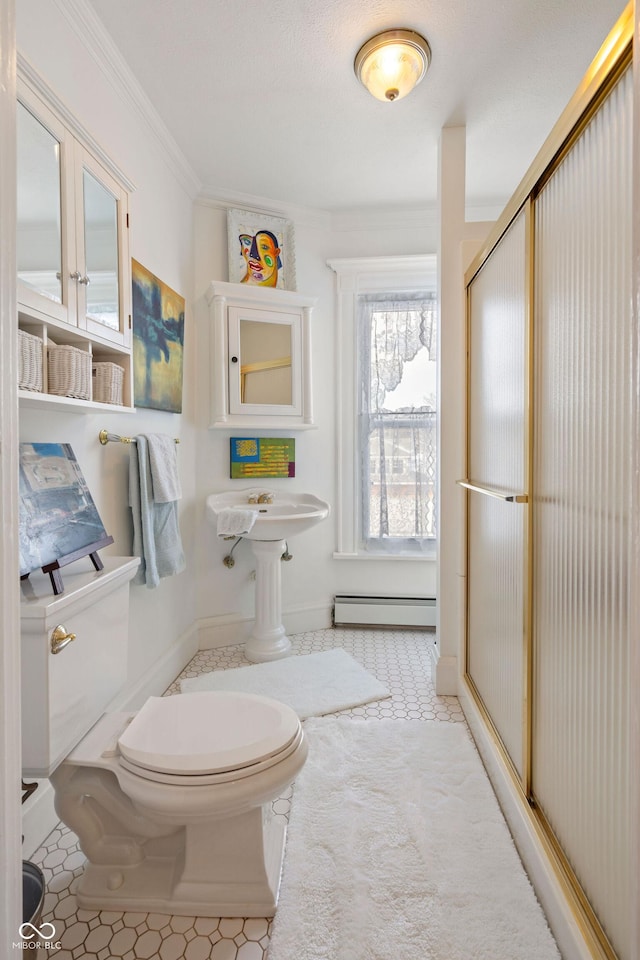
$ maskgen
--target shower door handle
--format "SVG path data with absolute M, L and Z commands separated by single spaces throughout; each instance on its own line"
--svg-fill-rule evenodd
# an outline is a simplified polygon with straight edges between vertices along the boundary
M 512 494 L 486 487 L 468 480 L 457 480 L 456 483 L 466 489 L 504 502 L 515 503 L 528 503 L 528 494 Z

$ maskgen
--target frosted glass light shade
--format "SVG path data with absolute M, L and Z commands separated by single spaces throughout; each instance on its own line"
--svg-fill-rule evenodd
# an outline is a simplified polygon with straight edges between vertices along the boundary
M 431 51 L 428 43 L 423 37 L 413 31 L 405 30 L 391 30 L 373 37 L 362 46 L 355 59 L 354 68 L 357 77 L 374 97 L 382 101 L 394 101 L 407 95 L 423 78 L 428 68 L 431 57 Z

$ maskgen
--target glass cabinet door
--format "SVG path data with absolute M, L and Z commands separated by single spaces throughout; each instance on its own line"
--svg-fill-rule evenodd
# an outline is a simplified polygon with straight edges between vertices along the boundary
M 75 323 L 75 280 L 68 274 L 73 273 L 73 241 L 65 215 L 68 186 L 66 179 L 69 166 L 67 152 L 69 145 L 65 139 L 65 130 L 41 103 L 17 101 L 17 222 L 16 245 L 18 283 L 18 302 L 66 322 Z
M 127 208 L 126 193 L 119 185 L 86 151 L 82 151 L 78 172 L 76 190 L 77 220 L 78 235 L 83 239 L 78 244 L 78 268 L 80 275 L 78 282 L 78 305 L 81 325 L 94 334 L 125 344 L 130 341 L 129 321 L 125 281 L 127 266 L 124 255 Z
M 19 91 L 17 110 L 17 262 L 19 310 L 33 318 L 60 321 L 122 346 L 129 346 L 131 338 L 129 310 L 130 305 L 127 224 L 128 195 L 124 187 L 26 84 Z
M 229 411 L 234 414 L 301 416 L 301 365 L 300 314 L 235 307 L 230 307 L 228 316 L 229 370 Z

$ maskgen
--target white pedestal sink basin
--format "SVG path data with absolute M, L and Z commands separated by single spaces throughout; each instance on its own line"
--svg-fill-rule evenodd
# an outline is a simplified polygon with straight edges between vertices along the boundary
M 282 623 L 281 610 L 281 559 L 289 540 L 314 526 L 329 515 L 330 505 L 312 494 L 302 493 L 273 494 L 272 502 L 248 502 L 265 494 L 265 488 L 251 488 L 208 495 L 206 502 L 207 516 L 217 526 L 221 511 L 233 511 L 244 517 L 246 511 L 254 512 L 253 524 L 246 533 L 238 534 L 251 541 L 256 563 L 255 624 L 250 638 L 245 647 L 245 655 L 251 662 L 263 662 L 284 657 L 290 653 L 291 645 Z

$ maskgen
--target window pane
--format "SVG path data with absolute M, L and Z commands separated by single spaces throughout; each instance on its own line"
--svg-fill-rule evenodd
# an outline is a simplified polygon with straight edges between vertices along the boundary
M 383 417 L 371 426 L 369 437 L 369 461 L 371 465 L 368 489 L 368 527 L 365 531 L 365 539 L 386 537 L 408 539 L 434 538 L 436 534 L 436 497 L 436 415 L 434 411 L 420 419 L 392 415 L 386 423 Z
M 394 294 L 383 298 L 361 297 L 360 350 L 361 354 L 361 406 L 360 429 L 362 476 L 362 538 L 369 550 L 422 549 L 436 537 L 436 350 L 435 301 L 425 297 Z

